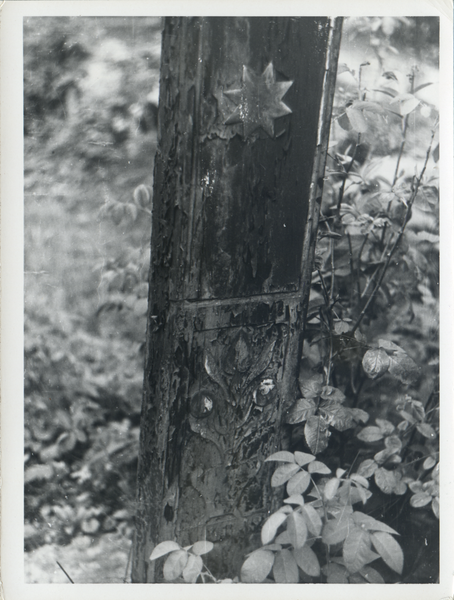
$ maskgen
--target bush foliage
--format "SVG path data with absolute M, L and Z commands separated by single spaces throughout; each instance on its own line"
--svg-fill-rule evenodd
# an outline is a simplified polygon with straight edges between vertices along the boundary
M 240 573 L 223 582 L 332 582 L 336 583 L 429 582 L 437 581 L 439 500 L 438 275 L 438 118 L 436 92 L 438 28 L 435 19 L 358 18 L 346 20 L 337 86 L 300 381 L 301 397 L 289 408 L 284 426 L 291 432 L 291 451 L 280 451 L 267 459 L 277 463 L 270 485 L 287 489 L 283 506 L 262 524 L 262 546 L 246 558 Z M 159 21 L 127 20 L 29 19 L 25 23 L 25 200 L 26 204 L 25 435 L 26 548 L 119 530 L 129 536 L 133 513 L 147 301 L 151 199 L 151 160 L 155 147 L 155 93 L 159 72 Z M 202 560 L 212 545 L 204 541 L 184 549 L 174 540 L 157 545 L 149 559 L 163 560 L 164 578 L 170 581 L 216 581 Z M 421 57 L 422 38 L 428 51 Z

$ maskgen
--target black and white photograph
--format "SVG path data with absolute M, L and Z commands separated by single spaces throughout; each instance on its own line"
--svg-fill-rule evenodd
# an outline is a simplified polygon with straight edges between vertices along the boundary
M 453 473 L 452 328 L 452 14 L 422 2 L 381 11 L 376 3 L 361 14 L 340 3 L 294 11 L 295 3 L 262 15 L 256 4 L 218 14 L 215 9 L 139 2 L 66 2 L 61 0 L 2 7 L 2 31 L 21 31 L 14 46 L 15 67 L 2 65 L 2 495 L 2 579 L 6 599 L 81 597 L 77 583 L 88 597 L 130 598 L 212 594 L 186 584 L 305 584 L 311 587 L 216 588 L 216 594 L 285 594 L 290 598 L 330 598 L 333 594 L 430 600 L 452 597 Z M 360 584 L 368 588 L 331 588 L 321 584 Z M 9 61 L 4 38 L 1 61 Z

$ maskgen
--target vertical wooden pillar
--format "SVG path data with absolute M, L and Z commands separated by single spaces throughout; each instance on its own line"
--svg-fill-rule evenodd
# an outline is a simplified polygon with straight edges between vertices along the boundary
M 325 163 L 319 128 L 321 113 L 330 119 L 326 66 L 331 24 L 328 18 L 167 18 L 164 29 L 159 116 L 160 143 L 155 166 L 148 335 L 138 483 L 138 513 L 133 575 L 134 582 L 159 581 L 159 575 L 147 561 L 154 545 L 169 538 L 185 545 L 202 538 L 216 543 L 207 560 L 216 576 L 238 575 L 245 553 L 258 546 L 260 525 L 272 506 L 266 457 L 281 447 L 281 415 L 294 398 L 307 286 L 308 239 L 317 229 L 314 206 L 320 199 L 320 185 L 315 170 Z

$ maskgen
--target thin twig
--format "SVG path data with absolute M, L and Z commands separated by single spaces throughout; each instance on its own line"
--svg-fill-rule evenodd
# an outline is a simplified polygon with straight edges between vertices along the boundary
M 75 583 L 72 579 L 67 572 L 60 563 L 61 562 L 57 561 L 56 562 L 59 567 L 63 572 L 66 576 L 70 582 L 70 583 L 74 584 Z
M 411 214 L 411 209 L 417 194 L 429 160 L 435 134 L 435 127 L 434 127 L 424 163 L 420 174 L 416 181 L 407 205 L 407 208 L 403 222 L 392 247 L 387 256 L 386 261 L 379 278 L 372 293 L 369 297 L 358 318 L 351 332 L 353 334 L 357 330 L 365 315 L 369 306 L 381 285 L 392 258 L 402 238 Z

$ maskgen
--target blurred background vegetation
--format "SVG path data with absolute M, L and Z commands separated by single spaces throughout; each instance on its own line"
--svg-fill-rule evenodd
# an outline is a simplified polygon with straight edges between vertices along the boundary
M 53 18 L 24 18 L 25 376 L 25 530 L 26 570 L 28 582 L 68 582 L 56 561 L 66 567 L 75 582 L 120 582 L 125 578 L 132 535 L 148 288 L 152 172 L 156 141 L 161 21 L 156 18 Z M 438 22 L 434 19 L 363 18 L 346 20 L 341 60 L 352 68 L 367 60 L 371 85 L 386 72 L 401 72 L 403 85 L 411 65 L 418 64 L 422 77 L 435 77 L 438 66 Z M 374 156 L 384 156 L 397 151 L 400 141 L 371 136 Z M 338 85 L 338 105 L 349 92 L 351 70 L 344 71 Z M 348 154 L 349 134 L 337 126 L 332 130 Z M 427 92 L 430 103 L 436 94 L 433 86 Z M 415 340 L 413 344 L 426 345 L 427 339 Z

